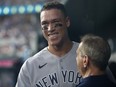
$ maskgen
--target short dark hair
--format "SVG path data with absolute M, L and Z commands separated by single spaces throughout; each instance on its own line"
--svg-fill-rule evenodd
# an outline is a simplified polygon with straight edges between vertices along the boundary
M 82 55 L 88 55 L 90 59 L 91 60 L 93 65 L 97 66 L 99 69 L 104 70 L 105 70 L 108 64 L 108 62 L 110 58 L 111 54 L 111 50 L 109 45 L 107 41 L 108 40 L 103 39 L 102 37 L 91 34 L 88 34 L 84 36 L 81 38 L 82 45 L 83 44 L 81 48 L 80 48 Z
M 47 10 L 53 9 L 57 9 L 61 11 L 63 12 L 61 13 L 63 13 L 65 17 L 67 17 L 67 13 L 64 5 L 57 1 L 50 1 L 52 2 L 48 2 L 44 4 L 40 12 L 40 15 L 42 11 Z

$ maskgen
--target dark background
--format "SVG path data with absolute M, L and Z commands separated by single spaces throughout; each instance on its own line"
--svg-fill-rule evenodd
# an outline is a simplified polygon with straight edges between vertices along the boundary
M 101 36 L 107 39 L 108 38 L 116 38 L 116 29 L 115 31 L 116 27 L 116 0 L 69 0 L 66 4 L 66 6 L 68 13 L 71 18 L 71 26 L 69 30 L 69 32 L 71 39 L 77 41 L 79 40 L 79 36 L 87 33 L 93 33 Z

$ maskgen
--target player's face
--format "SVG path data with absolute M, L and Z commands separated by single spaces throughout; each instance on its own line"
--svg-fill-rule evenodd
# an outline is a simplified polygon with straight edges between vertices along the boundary
M 62 43 L 62 42 L 66 42 L 64 41 L 67 40 L 68 37 L 67 32 L 67 26 L 68 28 L 70 24 L 69 19 L 68 17 L 64 17 L 63 13 L 59 10 L 57 9 L 51 9 L 49 10 L 45 10 L 41 12 L 40 16 L 42 31 L 44 36 L 48 42 L 49 45 L 58 45 Z

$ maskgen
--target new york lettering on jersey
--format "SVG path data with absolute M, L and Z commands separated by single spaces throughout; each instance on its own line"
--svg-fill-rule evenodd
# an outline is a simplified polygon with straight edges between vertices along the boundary
M 65 70 L 67 71 L 61 71 L 61 77 L 58 77 L 58 73 L 52 73 L 43 77 L 39 80 L 37 81 L 39 82 L 37 82 L 35 87 L 53 87 L 57 86 L 60 87 L 57 85 L 61 84 L 63 84 L 59 82 L 59 79 L 63 81 L 62 82 L 65 84 L 69 84 L 67 83 L 72 84 L 77 84 L 78 85 L 81 79 L 81 75 L 80 77 L 79 73 L 75 73 L 74 71 L 69 71 Z

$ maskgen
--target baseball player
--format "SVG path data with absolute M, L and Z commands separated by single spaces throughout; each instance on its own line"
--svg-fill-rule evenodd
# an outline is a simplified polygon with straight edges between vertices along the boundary
M 76 50 L 78 46 L 78 43 L 74 42 L 69 39 L 68 32 L 68 28 L 70 25 L 70 21 L 63 4 L 53 1 L 54 2 L 49 2 L 45 4 L 41 10 L 40 15 L 40 19 L 41 27 L 43 35 L 47 41 L 48 42 L 48 46 L 43 49 L 32 57 L 27 59 L 21 68 L 20 72 L 19 73 L 16 85 L 16 87 L 73 87 L 76 85 L 78 85 L 81 79 L 81 77 L 78 72 L 78 70 L 76 66 Z

